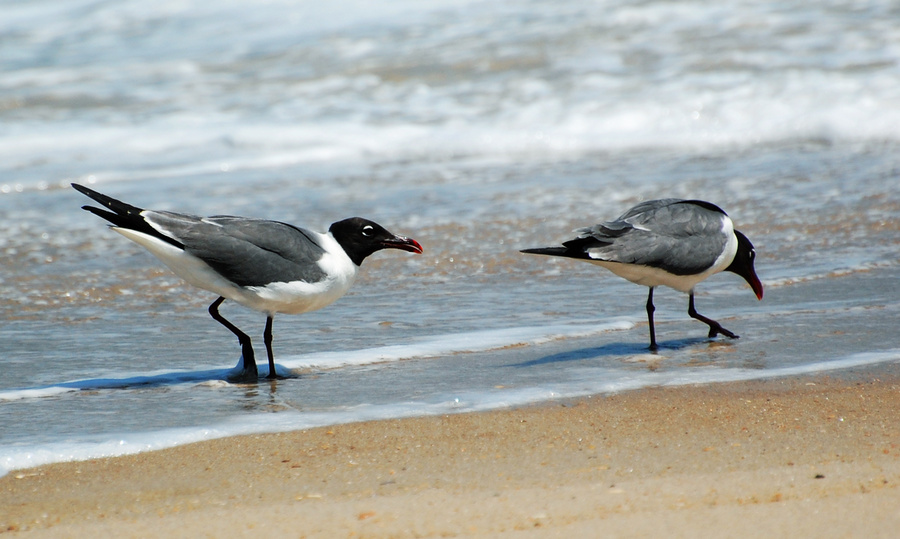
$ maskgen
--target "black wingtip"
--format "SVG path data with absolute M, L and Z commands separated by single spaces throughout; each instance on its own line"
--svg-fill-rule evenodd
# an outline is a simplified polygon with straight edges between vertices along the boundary
M 102 205 L 111 210 L 116 214 L 123 216 L 138 217 L 144 209 L 136 207 L 100 193 L 80 184 L 72 183 L 71 186 L 76 190 L 92 199 Z M 82 208 L 93 212 L 89 206 Z
M 161 233 L 150 225 L 143 217 L 144 210 L 95 191 L 83 185 L 72 183 L 72 187 L 105 207 L 101 208 L 85 205 L 82 209 L 106 220 L 111 226 L 140 232 L 172 244 L 179 248 L 185 247 L 180 242 Z
M 568 250 L 564 247 L 546 247 L 544 248 L 532 248 L 520 250 L 521 253 L 529 254 L 533 254 L 555 256 L 568 256 Z
M 73 182 L 73 183 L 69 184 L 75 189 L 83 194 L 88 195 L 89 192 L 93 192 L 92 190 L 82 185 Z
M 119 226 L 119 222 L 121 218 L 118 214 L 108 211 L 92 206 L 85 205 L 80 208 L 100 217 L 112 223 L 112 226 Z

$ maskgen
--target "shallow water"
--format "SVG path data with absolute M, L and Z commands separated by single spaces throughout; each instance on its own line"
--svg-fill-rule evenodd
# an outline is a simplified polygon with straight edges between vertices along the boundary
M 269 2 L 262 6 L 75 2 L 3 5 L 0 46 L 0 336 L 5 344 L 0 382 L 0 466 L 8 469 L 61 460 L 137 451 L 230 434 L 291 429 L 346 421 L 481 409 L 664 384 L 701 383 L 877 366 L 896 370 L 900 349 L 896 330 L 900 305 L 900 157 L 899 13 L 892 3 L 742 3 L 720 6 L 659 2 L 393 3 L 357 17 L 335 17 L 356 3 Z M 321 312 L 275 318 L 276 363 L 297 378 L 241 386 L 222 381 L 241 355 L 233 337 L 205 313 L 213 295 L 187 287 L 150 256 L 77 208 L 88 200 L 67 186 L 76 180 L 134 204 L 155 209 L 268 217 L 322 230 L 339 218 L 360 214 L 423 243 L 424 255 L 383 251 L 365 262 L 360 280 L 347 296 Z M 521 255 L 518 249 L 559 243 L 575 228 L 617 216 L 639 200 L 664 196 L 702 198 L 721 205 L 758 249 L 757 270 L 767 290 L 761 303 L 734 274 L 717 275 L 698 286 L 697 309 L 742 336 L 739 340 L 706 339 L 703 325 L 687 318 L 685 296 L 666 289 L 655 294 L 661 353 L 647 354 L 646 291 L 589 264 Z M 252 335 L 261 335 L 265 317 L 226 302 L 222 312 Z

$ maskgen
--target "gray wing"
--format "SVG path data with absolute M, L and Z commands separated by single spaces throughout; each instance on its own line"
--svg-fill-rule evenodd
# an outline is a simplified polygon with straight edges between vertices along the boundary
M 317 263 L 326 252 L 315 240 L 311 232 L 281 222 L 228 216 L 216 216 L 205 218 L 170 212 L 144 211 L 143 217 L 164 234 L 173 238 L 182 244 L 186 252 L 202 260 L 230 281 L 240 286 L 262 286 L 274 282 L 304 281 L 312 283 L 322 280 L 326 275 Z
M 591 259 L 655 267 L 676 275 L 686 275 L 700 273 L 712 266 L 724 248 L 728 238 L 722 231 L 723 211 L 710 203 L 675 199 L 666 199 L 645 202 L 635 206 L 616 220 L 581 229 L 577 238 L 563 244 L 570 249 L 580 249 Z

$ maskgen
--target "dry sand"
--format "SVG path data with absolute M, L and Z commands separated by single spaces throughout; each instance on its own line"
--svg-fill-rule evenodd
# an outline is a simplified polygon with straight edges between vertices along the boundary
M 350 424 L 288 433 L 230 438 L 126 457 L 53 465 L 15 471 L 0 479 L 0 532 L 12 537 L 454 537 L 629 537 L 900 537 L 900 379 L 882 374 L 860 373 L 835 378 L 822 376 L 693 387 L 661 388 L 493 412 Z

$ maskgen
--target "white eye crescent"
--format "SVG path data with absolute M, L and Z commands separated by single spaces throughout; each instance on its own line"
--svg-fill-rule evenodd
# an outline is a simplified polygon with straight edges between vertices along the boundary
M 365 236 L 371 236 L 374 232 L 374 228 L 370 225 L 365 225 L 362 229 L 361 233 Z

